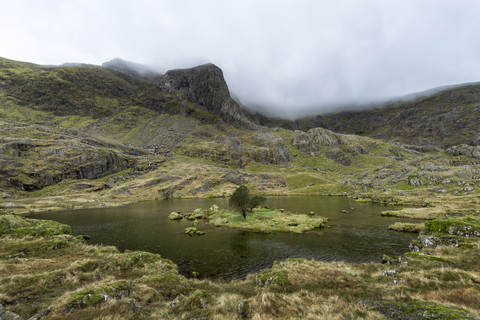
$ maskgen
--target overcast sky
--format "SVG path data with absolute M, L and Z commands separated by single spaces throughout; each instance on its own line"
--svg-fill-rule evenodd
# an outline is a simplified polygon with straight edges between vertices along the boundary
M 295 117 L 315 107 L 318 112 L 330 111 L 339 105 L 372 100 L 382 97 L 402 95 L 439 86 L 480 80 L 480 1 L 473 0 L 263 0 L 49 0 L 0 0 L 0 57 L 43 64 L 61 64 L 65 62 L 80 62 L 98 64 L 119 57 L 123 59 L 156 67 L 161 71 L 212 62 L 222 68 L 231 92 L 244 103 L 266 106 L 279 115 Z

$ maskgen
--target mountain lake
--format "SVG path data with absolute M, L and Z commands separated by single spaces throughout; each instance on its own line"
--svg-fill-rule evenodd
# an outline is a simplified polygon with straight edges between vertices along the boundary
M 32 215 L 33 218 L 54 220 L 71 226 L 74 235 L 90 235 L 89 243 L 115 246 L 120 250 L 141 250 L 159 254 L 177 264 L 180 272 L 189 277 L 194 271 L 199 273 L 201 278 L 209 278 L 228 280 L 245 278 L 246 275 L 272 266 L 275 259 L 279 261 L 289 258 L 302 258 L 323 261 L 342 261 L 354 263 L 369 262 L 381 263 L 383 254 L 394 256 L 408 251 L 408 245 L 418 235 L 387 230 L 390 223 L 409 221 L 404 219 L 380 216 L 387 207 L 370 203 L 358 203 L 347 197 L 308 196 L 296 197 L 270 197 L 265 204 L 270 207 L 288 210 L 294 213 L 307 213 L 313 210 L 317 216 L 328 217 L 327 227 L 318 231 L 299 234 L 295 233 L 282 233 L 264 234 L 210 225 L 200 220 L 197 229 L 206 232 L 205 236 L 186 236 L 183 229 L 192 226 L 192 222 L 184 219 L 180 221 L 170 221 L 167 216 L 173 211 L 190 212 L 197 208 L 207 209 L 214 204 L 222 208 L 228 208 L 228 198 L 206 199 L 178 199 L 140 202 L 123 207 L 46 212 Z M 346 209 L 349 213 L 341 212 Z

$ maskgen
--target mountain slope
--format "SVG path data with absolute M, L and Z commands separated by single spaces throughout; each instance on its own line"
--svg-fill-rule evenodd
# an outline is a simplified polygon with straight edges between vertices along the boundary
M 212 65 L 169 71 L 162 77 L 150 79 L 93 66 L 44 67 L 0 59 L 0 189 L 5 198 L 15 202 L 21 210 L 42 210 L 64 206 L 83 206 L 113 205 L 140 200 L 175 197 L 201 197 L 226 196 L 242 183 L 266 194 L 349 194 L 387 202 L 410 201 L 423 204 L 427 199 L 438 198 L 456 202 L 476 195 L 479 172 L 477 165 L 480 155 L 478 147 L 448 149 L 447 154 L 436 151 L 425 153 L 413 148 L 361 136 L 341 134 L 322 128 L 313 128 L 305 132 L 258 126 L 249 112 L 242 109 L 232 100 L 220 69 Z M 45 201 L 32 200 L 38 196 Z
M 89 116 L 97 119 L 114 114 L 117 109 L 126 106 L 138 106 L 147 108 L 159 113 L 174 115 L 179 114 L 189 116 L 208 123 L 214 123 L 220 120 L 231 122 L 235 125 L 250 128 L 257 127 L 252 122 L 253 118 L 247 119 L 248 111 L 244 110 L 231 99 L 221 70 L 213 65 L 197 68 L 167 73 L 168 80 L 161 77 L 152 79 L 139 77 L 100 67 L 87 65 L 78 65 L 62 67 L 47 67 L 13 61 L 0 58 L 0 86 L 2 96 L 20 106 L 24 106 L 37 110 L 49 111 L 58 116 Z M 211 79 L 209 85 L 216 83 L 214 90 L 207 91 L 203 98 L 188 93 L 191 86 L 193 91 L 206 78 Z M 218 114 L 210 112 L 211 110 L 222 106 L 222 112 Z M 189 82 L 181 82 L 186 76 Z
M 428 96 L 412 100 L 386 104 L 367 110 L 343 112 L 307 117 L 294 121 L 261 117 L 260 123 L 270 126 L 280 126 L 284 128 L 306 130 L 316 127 L 322 127 L 337 132 L 365 135 L 375 138 L 422 146 L 434 146 L 443 148 L 464 143 L 475 145 L 480 145 L 479 125 L 480 121 L 480 84 L 470 84 L 446 89 Z

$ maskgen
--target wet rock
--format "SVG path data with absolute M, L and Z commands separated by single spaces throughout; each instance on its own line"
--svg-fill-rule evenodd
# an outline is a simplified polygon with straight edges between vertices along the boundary
M 198 208 L 196 209 L 195 209 L 193 213 L 186 214 L 185 217 L 188 220 L 194 220 L 203 218 L 204 212 L 202 209 Z
M 189 227 L 184 229 L 186 230 L 184 231 L 186 235 L 192 236 L 197 235 L 204 235 L 205 233 L 205 232 L 197 230 L 197 228 L 193 227 Z
M 209 209 L 210 212 L 213 213 L 217 213 L 219 209 L 219 207 L 215 204 L 213 204 Z
M 183 219 L 183 215 L 182 215 L 178 212 L 173 212 L 169 215 L 169 219 L 172 220 L 179 220 Z

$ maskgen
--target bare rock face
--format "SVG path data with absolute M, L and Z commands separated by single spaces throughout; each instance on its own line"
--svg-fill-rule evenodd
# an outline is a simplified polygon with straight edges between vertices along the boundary
M 212 64 L 206 64 L 197 67 L 186 69 L 179 69 L 168 71 L 163 79 L 165 85 L 180 91 L 184 92 L 189 100 L 197 104 L 208 111 L 219 112 L 225 100 L 231 97 L 221 69 Z
M 179 69 L 168 71 L 160 82 L 162 86 L 183 92 L 188 100 L 206 111 L 218 114 L 220 118 L 228 123 L 241 128 L 253 130 L 259 129 L 259 126 L 253 121 L 254 117 L 231 98 L 227 83 L 225 81 L 222 70 L 213 64 L 206 64 L 197 67 L 186 69 Z

